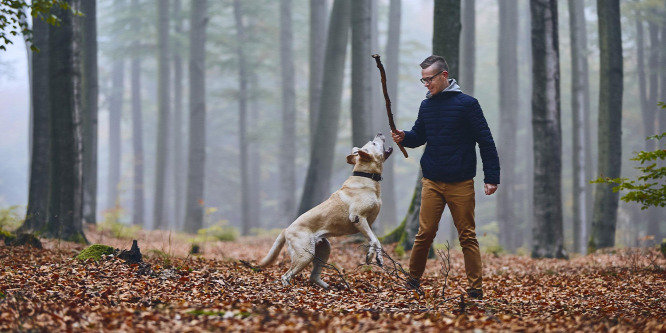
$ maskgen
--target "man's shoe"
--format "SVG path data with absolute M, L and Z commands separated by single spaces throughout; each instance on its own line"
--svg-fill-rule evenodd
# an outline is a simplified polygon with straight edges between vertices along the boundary
M 482 300 L 483 298 L 483 291 L 480 289 L 468 289 L 467 292 L 468 297 L 473 298 L 471 299 Z
M 405 288 L 409 290 L 415 290 L 420 288 L 420 279 L 417 279 L 412 277 L 408 277 L 406 282 L 405 284 Z

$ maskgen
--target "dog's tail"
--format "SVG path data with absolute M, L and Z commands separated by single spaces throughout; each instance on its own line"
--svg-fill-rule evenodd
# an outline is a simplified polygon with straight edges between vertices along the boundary
M 274 243 L 272 247 L 266 257 L 262 259 L 258 265 L 258 267 L 265 267 L 271 265 L 277 258 L 285 242 L 284 229 L 277 238 Z

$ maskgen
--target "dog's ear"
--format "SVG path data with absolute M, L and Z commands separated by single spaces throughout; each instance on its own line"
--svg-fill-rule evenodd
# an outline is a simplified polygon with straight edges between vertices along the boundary
M 391 148 L 390 146 L 384 153 L 384 161 L 388 159 L 388 157 L 392 154 L 393 150 L 392 146 Z
M 360 150 L 359 149 L 358 154 L 361 158 L 362 159 L 366 161 L 372 160 L 372 156 L 367 152 L 363 150 Z
M 357 155 L 358 154 L 354 155 L 356 154 L 351 154 L 347 156 L 347 163 L 353 165 L 355 165 L 355 158 Z
M 358 151 L 361 150 L 357 147 L 353 147 L 351 154 L 347 156 L 347 163 L 352 165 L 356 165 L 355 158 L 358 154 Z

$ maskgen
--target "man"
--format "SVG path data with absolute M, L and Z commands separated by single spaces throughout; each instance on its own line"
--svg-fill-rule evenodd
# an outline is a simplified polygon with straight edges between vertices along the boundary
M 422 82 L 429 91 L 421 104 L 417 119 L 411 131 L 398 130 L 392 133 L 393 140 L 405 147 L 414 148 L 427 143 L 421 162 L 423 174 L 422 182 L 423 186 L 419 220 L 419 230 L 416 236 L 410 258 L 410 277 L 408 287 L 415 288 L 420 285 L 420 279 L 424 271 L 429 250 L 437 231 L 439 222 L 446 205 L 448 204 L 458 233 L 460 243 L 463 250 L 466 273 L 469 285 L 467 292 L 471 298 L 482 299 L 482 265 L 479 247 L 475 232 L 475 222 L 474 218 L 475 198 L 473 178 L 476 174 L 476 154 L 475 147 L 478 142 L 483 165 L 485 195 L 491 195 L 496 191 L 500 175 L 499 159 L 491 133 L 478 101 L 474 98 L 462 92 L 454 79 L 448 78 L 448 65 L 443 57 L 434 55 L 425 59 L 420 65 L 422 69 Z

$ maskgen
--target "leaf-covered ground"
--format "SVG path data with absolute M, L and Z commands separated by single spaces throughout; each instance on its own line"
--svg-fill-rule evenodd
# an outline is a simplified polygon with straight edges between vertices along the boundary
M 497 331 L 666 331 L 666 260 L 656 250 L 632 249 L 595 254 L 568 260 L 540 260 L 508 255 L 484 255 L 484 302 L 476 302 L 459 297 L 467 285 L 460 251 L 451 251 L 451 268 L 446 289 L 442 295 L 444 279 L 440 259 L 429 260 L 423 286 L 424 295 L 406 290 L 389 274 L 376 266 L 363 266 L 364 249 L 356 244 L 343 244 L 344 239 L 333 239 L 331 260 L 341 271 L 351 288 L 343 289 L 344 282 L 335 270 L 324 270 L 324 280 L 333 286 L 328 292 L 308 284 L 309 271 L 296 277 L 288 288 L 277 282 L 289 265 L 284 250 L 278 263 L 264 271 L 256 272 L 241 263 L 239 259 L 258 261 L 268 250 L 273 241 L 268 237 L 243 238 L 231 243 L 209 242 L 203 246 L 203 256 L 187 256 L 188 242 L 174 239 L 168 233 L 143 233 L 137 237 L 147 265 L 128 265 L 116 258 L 82 262 L 73 258 L 83 247 L 74 244 L 46 241 L 45 249 L 0 246 L 0 331 L 145 331 L 166 332 L 211 331 L 413 331 L 470 330 Z M 93 232 L 88 239 L 128 250 L 132 241 L 110 238 Z M 388 253 L 405 266 L 408 258 L 396 258 L 388 245 Z M 166 252 L 167 256 L 152 252 L 151 248 Z

